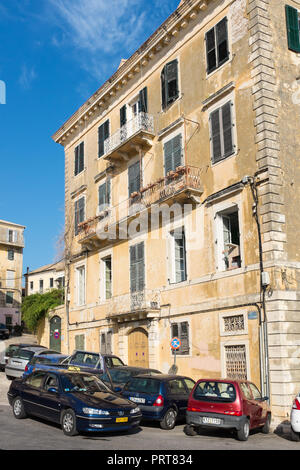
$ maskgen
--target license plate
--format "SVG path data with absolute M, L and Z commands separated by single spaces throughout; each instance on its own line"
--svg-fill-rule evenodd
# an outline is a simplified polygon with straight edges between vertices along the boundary
M 204 417 L 202 419 L 202 423 L 205 424 L 214 424 L 218 425 L 221 424 L 221 419 L 216 418 Z
M 143 398 L 133 397 L 129 397 L 129 400 L 134 402 L 137 403 L 145 403 L 145 399 Z
M 128 422 L 128 417 L 124 417 L 122 418 L 116 418 L 116 422 L 119 423 L 124 422 Z

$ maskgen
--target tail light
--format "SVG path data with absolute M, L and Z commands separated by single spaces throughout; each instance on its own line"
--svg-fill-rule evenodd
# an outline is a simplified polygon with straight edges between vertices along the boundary
M 239 411 L 225 411 L 224 414 L 234 416 L 242 416 L 242 411 L 238 410 Z
M 163 406 L 164 404 L 164 399 L 160 394 L 156 399 L 154 403 L 153 402 L 153 406 Z
M 194 407 L 188 406 L 187 411 L 194 412 L 199 412 L 201 411 L 200 408 L 196 408 Z
M 292 408 L 295 409 L 300 410 L 300 402 L 298 398 L 295 398 L 295 400 L 293 402 Z
M 28 365 L 26 365 L 25 368 L 25 372 L 29 371 L 28 370 Z

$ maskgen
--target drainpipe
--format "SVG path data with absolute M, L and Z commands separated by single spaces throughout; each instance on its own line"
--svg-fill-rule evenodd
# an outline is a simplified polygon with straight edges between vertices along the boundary
M 258 197 L 256 177 L 245 176 L 242 181 L 244 185 L 249 184 L 254 202 L 252 208 L 253 215 L 256 221 L 258 237 L 260 274 L 260 296 L 263 315 L 260 321 L 259 340 L 260 338 L 260 362 L 262 370 L 261 388 L 264 396 L 268 396 L 270 402 L 270 389 L 269 366 L 268 339 L 267 320 L 265 296 L 266 289 L 270 282 L 268 275 L 264 270 L 261 228 L 258 213 L 258 209 L 259 201 Z

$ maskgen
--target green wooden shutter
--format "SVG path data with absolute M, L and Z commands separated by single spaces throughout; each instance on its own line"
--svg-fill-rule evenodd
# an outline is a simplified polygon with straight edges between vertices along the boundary
M 136 252 L 136 245 L 130 247 L 130 286 L 131 292 L 137 292 L 137 270 L 136 261 L 137 257 Z
M 234 149 L 233 147 L 232 128 L 232 112 L 231 114 L 232 102 L 230 101 L 224 105 L 221 110 L 222 116 L 223 137 L 224 147 L 224 151 L 223 158 L 224 158 L 232 154 Z
M 166 87 L 167 95 L 166 97 L 167 105 L 171 103 L 177 99 L 179 95 L 178 82 L 178 61 L 176 58 L 175 60 L 171 62 L 166 65 L 166 75 L 167 89 Z
M 139 112 L 142 112 L 147 113 L 148 111 L 148 106 L 147 91 L 147 87 L 144 87 L 139 93 L 139 105 L 138 103 L 139 108 Z
M 178 282 L 182 282 L 186 280 L 186 251 L 185 236 L 184 231 L 180 229 L 180 231 L 174 232 L 175 254 L 175 281 Z
M 134 164 L 128 167 L 128 192 L 129 196 L 134 192 L 139 192 L 140 190 L 141 181 L 140 168 L 140 163 L 139 161 Z
M 105 140 L 109 138 L 109 120 L 106 121 L 106 122 L 101 125 L 98 129 L 98 158 L 99 158 L 104 155 L 104 144 Z
M 227 21 L 227 17 L 224 18 L 224 19 L 219 22 L 216 26 L 216 30 L 217 50 L 218 62 L 218 66 L 220 66 L 225 62 L 227 61 L 229 57 L 228 42 L 228 34 Z
M 79 220 L 79 201 L 76 201 L 75 204 L 75 222 L 74 226 L 75 235 L 77 235 L 79 230 L 78 228 Z
M 210 116 L 211 127 L 211 131 L 212 153 L 212 159 L 213 163 L 214 163 L 222 159 L 221 141 L 220 124 L 220 116 L 219 109 L 215 110 L 217 111 L 212 112 Z
M 145 286 L 145 275 L 144 254 L 144 242 L 130 247 L 130 284 L 132 293 L 142 291 Z
M 105 183 L 101 185 L 100 185 L 98 189 L 98 204 L 100 211 L 105 210 L 105 208 L 107 203 L 106 196 L 106 183 Z
M 289 49 L 295 52 L 300 52 L 300 48 L 299 27 L 298 10 L 288 5 L 285 6 L 286 14 L 287 33 L 288 39 L 288 45 Z
M 78 145 L 75 149 L 75 167 L 74 171 L 75 177 L 79 172 L 79 148 Z
M 84 142 L 82 142 L 79 147 L 79 173 L 83 171 L 84 169 Z
M 215 42 L 215 31 L 213 27 L 212 29 L 207 32 L 205 36 L 206 44 L 207 67 L 207 73 L 209 73 L 216 69 L 217 65 L 216 45 Z
M 120 110 L 120 127 L 124 126 L 126 124 L 127 120 L 126 109 L 126 105 L 124 105 Z
M 182 162 L 182 136 L 183 135 L 179 134 L 164 144 L 164 151 L 165 171 L 165 175 L 167 175 L 169 171 L 173 171 L 179 166 L 181 166 Z
M 179 351 L 182 354 L 188 354 L 189 352 L 189 323 L 187 322 L 182 322 L 180 325 L 181 333 L 180 331 L 181 347 Z
M 173 157 L 172 159 L 173 154 L 172 151 L 173 147 L 172 145 L 172 141 L 170 140 L 164 144 L 164 155 L 165 171 L 165 175 L 169 174 L 167 173 L 173 170 Z
M 162 71 L 161 74 L 161 83 L 162 101 L 162 108 L 165 109 L 167 105 L 166 94 L 166 66 L 165 66 Z

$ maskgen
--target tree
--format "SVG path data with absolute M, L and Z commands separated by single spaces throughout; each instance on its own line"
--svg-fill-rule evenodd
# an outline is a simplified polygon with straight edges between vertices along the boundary
M 23 300 L 22 307 L 22 318 L 27 328 L 31 331 L 36 331 L 39 321 L 44 318 L 48 315 L 49 311 L 60 305 L 64 303 L 64 289 L 54 289 L 50 291 L 43 294 L 38 293 L 28 296 Z

